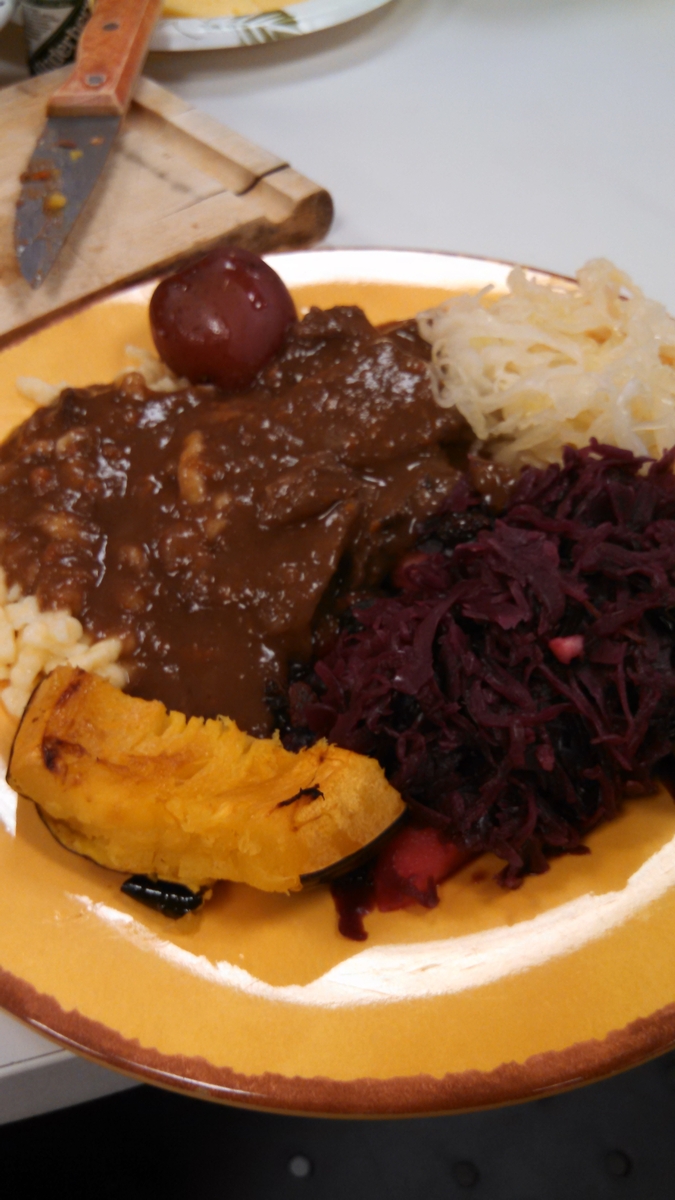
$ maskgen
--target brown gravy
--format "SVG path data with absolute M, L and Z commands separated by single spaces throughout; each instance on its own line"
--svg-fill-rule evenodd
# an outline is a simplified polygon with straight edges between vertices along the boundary
M 410 325 L 381 330 L 373 328 L 359 309 L 339 308 L 324 312 L 315 309 L 292 329 L 284 348 L 245 394 L 225 399 L 215 388 L 193 387 L 168 394 L 149 391 L 137 374 L 117 385 L 65 390 L 55 404 L 37 412 L 0 447 L 0 559 L 9 579 L 37 596 L 42 608 L 69 608 L 92 634 L 121 636 L 133 694 L 161 699 L 168 707 L 205 716 L 226 712 L 252 733 L 267 734 L 272 722 L 264 700 L 266 685 L 284 683 L 289 661 L 310 656 L 313 635 L 338 595 L 377 584 L 413 540 L 415 524 L 436 509 L 465 461 L 466 437 L 460 418 L 435 404 L 424 360 L 427 350 Z

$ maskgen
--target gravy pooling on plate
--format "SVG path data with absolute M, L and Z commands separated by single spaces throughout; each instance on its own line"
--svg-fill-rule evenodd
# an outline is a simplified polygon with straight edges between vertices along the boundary
M 429 350 L 410 325 L 377 331 L 357 308 L 314 310 L 292 328 L 280 353 L 262 370 L 248 392 L 227 397 L 211 386 L 188 387 L 168 394 L 148 390 L 139 376 L 127 376 L 120 384 L 65 390 L 55 405 L 38 411 L 0 447 L 0 556 L 9 581 L 37 598 L 41 608 L 69 609 L 94 636 L 120 636 L 134 695 L 162 700 L 168 707 L 204 717 L 224 712 L 253 734 L 265 734 L 273 723 L 264 696 L 269 685 L 284 685 L 288 662 L 310 657 L 312 637 L 341 593 L 375 587 L 413 540 L 416 524 L 434 512 L 456 479 L 466 453 L 466 427 L 457 413 L 436 406 L 425 360 Z

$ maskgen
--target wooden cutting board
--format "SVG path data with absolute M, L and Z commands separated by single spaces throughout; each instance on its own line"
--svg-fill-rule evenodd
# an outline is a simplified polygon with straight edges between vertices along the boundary
M 0 92 L 0 346 L 51 317 L 117 285 L 150 276 L 223 240 L 259 251 L 307 245 L 321 238 L 330 226 L 333 209 L 329 194 L 271 153 L 256 146 L 148 79 L 140 79 L 125 125 L 85 209 L 44 284 L 34 292 L 20 274 L 14 253 L 13 225 L 20 178 L 43 126 L 48 97 L 68 73 L 68 67 L 15 85 Z

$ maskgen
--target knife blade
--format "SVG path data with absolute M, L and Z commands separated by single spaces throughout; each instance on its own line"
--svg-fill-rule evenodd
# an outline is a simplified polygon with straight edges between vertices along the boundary
M 15 251 L 22 275 L 33 288 L 41 286 L 89 197 L 105 165 L 127 109 L 163 0 L 97 0 L 96 8 L 81 36 L 74 69 L 68 80 L 53 93 L 47 108 L 47 121 L 23 175 L 14 228 Z

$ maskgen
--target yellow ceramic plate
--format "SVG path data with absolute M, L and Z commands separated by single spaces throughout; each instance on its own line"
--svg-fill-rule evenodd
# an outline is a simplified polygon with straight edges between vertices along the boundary
M 664 795 L 628 804 L 622 817 L 590 836 L 591 855 L 555 860 L 549 872 L 509 894 L 492 882 L 498 862 L 485 857 L 442 885 L 439 908 L 370 915 L 365 945 L 340 938 L 327 888 L 287 897 L 260 894 L 244 886 L 220 885 L 205 910 L 174 923 L 133 903 L 120 893 L 121 877 L 67 853 L 48 835 L 31 804 L 0 795 L 0 1001 L 7 1009 L 68 1047 L 147 1080 L 224 1101 L 277 1109 L 329 1113 L 400 1114 L 464 1109 L 526 1098 L 608 1074 L 664 1050 L 675 1042 L 675 805 Z M 507 265 L 462 257 L 407 252 L 335 250 L 275 256 L 274 264 L 295 292 L 297 304 L 360 303 L 377 322 L 407 316 L 457 290 L 505 284 Z M 151 347 L 147 316 L 150 284 L 103 300 L 0 353 L 2 436 L 30 410 L 13 388 L 19 374 L 86 384 L 108 379 L 123 366 L 126 343 Z M 5 750 L 11 733 L 8 720 L 3 730 Z

